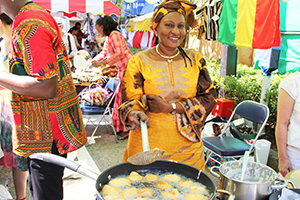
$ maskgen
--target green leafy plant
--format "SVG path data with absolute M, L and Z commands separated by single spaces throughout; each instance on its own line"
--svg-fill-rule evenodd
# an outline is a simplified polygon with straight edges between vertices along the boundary
M 214 84 L 218 94 L 219 94 L 221 88 L 223 88 L 225 93 L 225 98 L 229 99 L 234 101 L 234 107 L 239 103 L 245 100 L 252 100 L 260 103 L 263 78 L 262 70 L 258 69 L 255 69 L 246 65 L 238 64 L 237 69 L 236 76 L 227 76 L 223 78 L 220 77 L 220 61 L 211 60 L 207 60 L 207 65 L 213 84 Z M 278 87 L 282 79 L 289 75 L 289 73 L 282 75 L 278 74 L 277 72 L 273 72 L 271 76 L 271 84 L 269 89 L 267 89 L 264 101 L 267 102 L 268 108 L 269 106 L 270 114 L 267 126 L 272 129 L 273 133 L 275 128 L 277 117 L 277 109 Z

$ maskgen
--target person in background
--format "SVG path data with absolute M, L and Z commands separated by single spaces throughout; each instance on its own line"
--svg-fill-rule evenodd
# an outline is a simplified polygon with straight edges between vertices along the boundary
M 2 149 L 4 156 L 0 159 L 0 163 L 4 168 L 12 167 L 12 171 L 15 189 L 16 197 L 17 200 L 25 200 L 26 198 L 27 167 L 27 158 L 25 157 L 14 154 L 12 150 L 12 132 L 14 125 L 13 115 L 12 110 L 10 103 L 12 94 L 11 95 L 11 91 L 0 87 L 0 140 Z M 0 37 L 4 38 L 0 43 L 1 48 L 0 53 L 0 70 L 4 71 L 9 72 L 8 65 L 8 56 L 11 36 L 10 35 L 11 29 L 12 19 L 3 12 L 0 16 Z
M 64 26 L 61 18 L 57 17 L 55 17 L 55 19 L 58 25 L 62 39 L 67 51 L 68 55 L 68 57 L 70 61 L 71 68 L 73 72 L 75 71 L 74 62 L 73 62 L 76 55 L 78 51 L 75 42 L 75 40 L 72 34 L 68 33 L 63 30 Z
M 70 34 L 73 36 L 76 46 L 77 50 L 79 50 L 83 49 L 81 45 L 80 46 L 80 42 L 79 44 L 76 36 L 76 34 L 77 34 L 79 29 L 75 26 L 74 26 L 70 28 L 68 32 Z
M 298 71 L 283 79 L 280 84 L 278 89 L 279 91 L 277 107 L 277 120 L 275 132 L 278 155 L 279 160 L 278 164 L 279 172 L 284 176 L 291 171 L 300 168 L 300 134 L 297 132 L 300 128 L 300 122 L 299 124 L 300 116 L 300 72 Z
M 83 33 L 81 29 L 81 24 L 80 22 L 76 22 L 75 25 L 76 28 L 77 26 L 78 31 L 76 35 L 77 40 L 80 46 L 82 46 L 82 39 L 84 39 L 88 37 L 89 35 L 88 33 L 86 34 Z
M 80 108 L 74 84 L 72 78 L 69 60 L 67 57 L 66 49 L 63 44 L 58 25 L 52 16 L 38 5 L 28 0 L 1 0 L 0 14 L 5 12 L 13 21 L 11 33 L 11 51 L 9 55 L 9 61 L 10 73 L 3 71 L 0 74 L 0 86 L 13 91 L 11 104 L 15 121 L 15 126 L 13 132 L 13 152 L 18 155 L 27 157 L 28 171 L 28 183 L 33 200 L 63 200 L 63 177 L 64 167 L 49 163 L 29 156 L 36 153 L 50 153 L 66 158 L 67 154 L 76 150 L 85 145 L 87 139 Z
M 145 121 L 147 125 L 150 149 L 157 148 L 166 151 L 161 159 L 171 160 L 187 164 L 205 171 L 204 151 L 204 147 L 201 137 L 201 132 L 206 118 L 213 108 L 216 102 L 217 95 L 207 70 L 206 62 L 202 56 L 198 51 L 191 49 L 183 49 L 180 45 L 183 41 L 186 35 L 185 23 L 186 11 L 196 9 L 196 5 L 184 0 L 170 0 L 162 2 L 155 10 L 152 19 L 152 27 L 158 39 L 158 44 L 154 47 L 137 53 L 130 59 L 124 73 L 122 84 L 122 104 L 119 109 L 119 115 L 122 122 L 130 132 L 127 145 L 124 154 L 123 162 L 126 162 L 128 158 L 138 153 L 143 152 L 142 141 L 142 137 L 140 129 L 140 120 Z
M 102 67 L 107 65 L 111 66 L 115 65 L 118 69 L 118 77 L 122 82 L 123 71 L 132 55 L 122 34 L 118 30 L 118 24 L 111 16 L 106 15 L 100 17 L 96 22 L 95 28 L 100 36 L 102 37 L 106 36 L 103 48 L 101 52 L 92 59 L 92 65 L 95 67 Z M 115 127 L 118 134 L 118 139 L 126 139 L 128 136 L 128 131 L 122 123 L 118 117 L 118 113 L 117 111 L 122 102 L 121 95 L 121 90 L 119 89 L 116 93 L 114 104 L 113 113 L 113 123 Z

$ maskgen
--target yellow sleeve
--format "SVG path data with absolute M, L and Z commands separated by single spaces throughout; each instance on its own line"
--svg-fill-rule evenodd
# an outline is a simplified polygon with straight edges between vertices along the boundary
M 142 72 L 142 62 L 139 61 L 139 54 L 136 54 L 130 59 L 124 71 L 123 77 L 121 85 L 122 99 L 122 104 L 119 108 L 118 111 L 119 117 L 121 121 L 125 126 L 128 130 L 131 130 L 132 128 L 131 124 L 127 117 L 130 111 L 135 110 L 139 110 L 144 111 L 144 106 L 141 99 L 144 94 L 143 85 L 144 80 Z

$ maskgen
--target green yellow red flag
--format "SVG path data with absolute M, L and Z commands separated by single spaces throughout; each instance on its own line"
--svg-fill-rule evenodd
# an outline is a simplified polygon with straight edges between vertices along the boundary
M 219 42 L 225 44 L 238 46 L 252 48 L 265 49 L 280 45 L 280 13 L 279 15 L 280 5 L 279 0 L 223 0 L 223 9 L 220 17 L 219 32 Z

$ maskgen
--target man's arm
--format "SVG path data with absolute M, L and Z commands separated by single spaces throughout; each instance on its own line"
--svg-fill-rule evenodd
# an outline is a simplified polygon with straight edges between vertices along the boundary
M 18 94 L 32 97 L 39 98 L 51 99 L 55 97 L 56 96 L 57 88 L 57 76 L 53 77 L 49 79 L 42 80 L 38 80 L 35 78 L 30 76 L 26 76 L 16 75 L 8 72 L 2 71 L 0 71 L 0 84 L 1 86 L 10 90 Z

